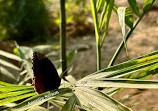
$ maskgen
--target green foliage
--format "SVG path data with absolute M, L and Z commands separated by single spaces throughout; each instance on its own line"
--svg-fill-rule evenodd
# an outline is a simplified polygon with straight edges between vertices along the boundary
M 0 94 L 1 102 L 0 100 L 0 105 L 4 107 L 6 103 L 13 102 L 28 97 L 32 97 L 10 108 L 6 110 L 19 110 L 21 111 L 30 109 L 30 110 L 34 109 L 38 106 L 47 101 L 52 105 L 49 106 L 55 105 L 62 108 L 62 111 L 67 111 L 68 109 L 71 111 L 74 107 L 78 108 L 82 110 L 101 110 L 106 109 L 110 111 L 112 110 L 117 111 L 130 111 L 131 109 L 125 106 L 120 102 L 113 99 L 112 96 L 118 92 L 123 88 L 135 88 L 148 89 L 146 88 L 153 89 L 158 89 L 158 81 L 146 80 L 142 80 L 155 74 L 158 73 L 158 50 L 156 51 L 151 53 L 123 63 L 107 68 L 104 69 L 89 75 L 81 79 L 82 80 L 75 81 L 74 82 L 72 78 L 66 79 L 69 81 L 66 81 L 62 80 L 62 85 L 61 83 L 60 89 L 58 89 L 46 92 L 39 95 L 37 95 L 31 86 L 21 86 L 23 85 L 18 86 L 13 84 L 10 84 L 3 82 L 0 81 L 1 88 L 0 89 L 1 93 Z M 102 90 L 98 90 L 98 86 L 103 88 Z
M 20 41 L 25 41 L 23 40 L 29 41 L 27 40 L 32 40 L 33 38 L 44 39 L 44 37 L 48 37 L 51 29 L 51 25 L 52 26 L 56 25 L 52 22 L 52 18 L 50 15 L 48 10 L 47 9 L 43 0 L 17 0 L 1 0 L 0 3 L 0 30 L 1 28 L 4 29 L 0 31 L 0 34 L 4 37 L 5 36 L 10 39 L 14 39 Z

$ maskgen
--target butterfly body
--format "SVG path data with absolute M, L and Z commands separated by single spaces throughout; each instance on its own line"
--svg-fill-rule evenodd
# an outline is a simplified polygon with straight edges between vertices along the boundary
M 60 86 L 61 78 L 59 77 L 55 67 L 54 66 L 50 60 L 43 54 L 38 52 L 34 52 L 33 55 L 33 70 L 34 74 L 33 83 L 34 88 L 36 91 L 36 92 L 40 94 L 45 92 L 48 91 L 55 89 L 56 89 Z

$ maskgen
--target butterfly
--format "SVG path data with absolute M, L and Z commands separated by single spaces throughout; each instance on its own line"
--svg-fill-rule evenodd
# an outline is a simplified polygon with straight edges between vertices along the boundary
M 33 65 L 32 70 L 33 68 L 33 75 L 34 73 L 33 81 L 32 85 L 37 93 L 40 94 L 45 92 L 48 91 L 55 89 L 58 89 L 59 85 L 60 87 L 61 78 L 59 76 L 55 67 L 49 59 L 43 54 L 38 52 L 34 52 L 33 55 L 32 63 Z

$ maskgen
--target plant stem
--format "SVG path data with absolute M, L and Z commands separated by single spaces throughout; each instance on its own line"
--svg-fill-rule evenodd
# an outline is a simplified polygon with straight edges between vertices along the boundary
M 94 0 L 90 0 L 91 4 L 92 16 L 93 16 L 95 31 L 96 40 L 96 44 L 97 58 L 97 70 L 100 70 L 101 68 L 101 53 L 100 40 L 100 34 L 98 21 L 97 12 L 96 5 L 96 1 Z
M 62 79 L 63 77 L 64 79 L 67 74 L 67 70 L 66 72 L 67 67 L 66 52 L 66 21 L 65 17 L 66 19 L 65 8 L 65 0 L 60 0 L 60 12 L 61 16 L 60 21 L 60 57 L 62 61 L 61 60 L 62 73 L 65 73 L 62 75 Z
M 122 40 L 119 46 L 115 52 L 108 66 L 109 67 L 113 65 L 116 60 L 118 56 L 121 51 L 121 49 L 122 49 L 124 45 L 124 41 Z M 141 18 L 138 18 L 133 28 L 130 29 L 127 34 L 125 38 L 126 42 L 130 36 L 138 24 L 141 20 L 145 13 L 144 13 L 139 17 Z

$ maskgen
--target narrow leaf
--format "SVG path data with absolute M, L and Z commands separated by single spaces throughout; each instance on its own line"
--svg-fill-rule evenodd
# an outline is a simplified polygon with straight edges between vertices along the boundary
M 122 32 L 124 43 L 126 50 L 127 55 L 128 54 L 126 41 L 125 34 L 126 34 L 125 31 L 125 15 L 126 7 L 119 7 L 117 11 L 119 19 L 120 27 L 121 25 Z
M 108 68 L 103 69 L 97 72 L 97 73 L 101 72 L 114 71 L 118 70 L 132 66 L 137 65 L 137 64 L 145 62 L 156 59 L 158 58 L 158 50 L 157 50 L 153 52 L 139 57 L 125 62 L 112 66 Z
M 72 51 L 71 50 L 67 56 L 67 61 L 68 67 L 74 58 L 77 52 L 77 48 L 74 48 Z
M 30 90 L 23 90 L 25 91 L 20 91 L 12 92 L 8 92 L 0 93 L 0 99 L 10 97 L 19 95 L 30 92 Z
M 49 49 L 59 49 L 60 46 L 58 45 L 39 45 L 32 48 L 34 49 L 32 50 L 37 51 L 43 51 Z
M 104 0 L 97 0 L 97 2 L 96 6 L 97 12 L 100 10 L 101 6 L 104 2 Z
M 17 60 L 17 61 L 21 61 L 23 60 L 19 57 L 13 54 L 0 50 L 0 55 L 1 55 L 10 59 Z
M 132 10 L 128 8 L 126 8 L 125 15 L 125 21 L 126 25 L 130 27 L 131 28 L 133 28 L 133 20 L 134 22 Z
M 146 13 L 155 1 L 156 0 L 145 0 L 145 2 L 143 6 L 143 12 Z
M 82 106 L 83 107 L 87 109 L 87 110 L 100 111 L 130 111 L 130 109 L 129 109 L 125 106 L 117 101 L 111 98 L 107 95 L 100 92 L 96 90 L 84 87 L 76 87 L 75 90 L 75 92 L 74 92 L 78 98 Z
M 136 0 L 128 0 L 128 2 L 132 9 L 139 18 L 140 15 L 139 10 Z
M 10 72 L 6 69 L 2 67 L 0 67 L 1 72 L 0 73 L 9 78 L 15 81 L 15 82 L 19 81 L 17 79 L 19 78 L 15 78 L 15 76 Z
M 11 108 L 10 108 L 6 110 L 17 111 L 22 111 L 33 108 L 49 100 L 58 96 L 63 95 L 69 93 L 70 93 L 73 91 L 67 88 L 62 88 L 64 89 L 58 89 L 46 92 L 39 95 L 36 95 L 32 97 L 17 105 Z
M 108 9 L 107 20 L 105 25 L 105 29 L 102 39 L 101 43 L 101 47 L 102 47 L 105 39 L 108 32 L 108 29 L 111 16 L 112 11 L 114 4 L 115 0 L 110 0 L 109 3 Z M 103 23 L 104 23 L 104 22 L 103 21 Z M 100 30 L 101 30 L 101 29 L 100 28 Z
M 12 85 L 14 86 L 0 86 L 0 91 L 3 92 L 8 92 L 22 90 L 33 90 L 33 87 L 31 86 L 18 86 Z
M 12 64 L 11 63 L 4 60 L 0 59 L 0 64 L 1 64 L 7 67 L 14 69 L 18 71 L 21 71 L 19 70 L 21 69 L 16 66 Z
M 108 1 L 104 3 L 104 5 L 103 10 L 101 14 L 99 28 L 101 32 L 101 30 L 104 24 L 106 15 L 107 15 L 108 10 L 109 6 L 109 0 L 106 0 Z
M 64 106 L 63 107 L 61 111 L 74 111 L 75 106 L 77 103 L 76 99 L 77 99 L 75 95 L 72 95 L 68 100 Z
M 77 84 L 77 86 L 81 86 L 94 87 L 109 87 L 124 88 L 137 88 L 152 89 L 158 89 L 158 81 L 144 80 L 131 79 L 115 78 L 103 78 L 105 79 L 91 80 L 85 81 L 81 81 L 81 83 L 79 84 Z
M 2 81 L 0 81 L 0 85 L 3 86 L 13 86 L 14 84 L 7 83 Z
M 32 91 L 24 94 L 23 94 L 11 97 L 0 100 L 0 106 L 4 105 L 5 104 L 19 100 L 32 96 L 38 94 L 36 92 Z

